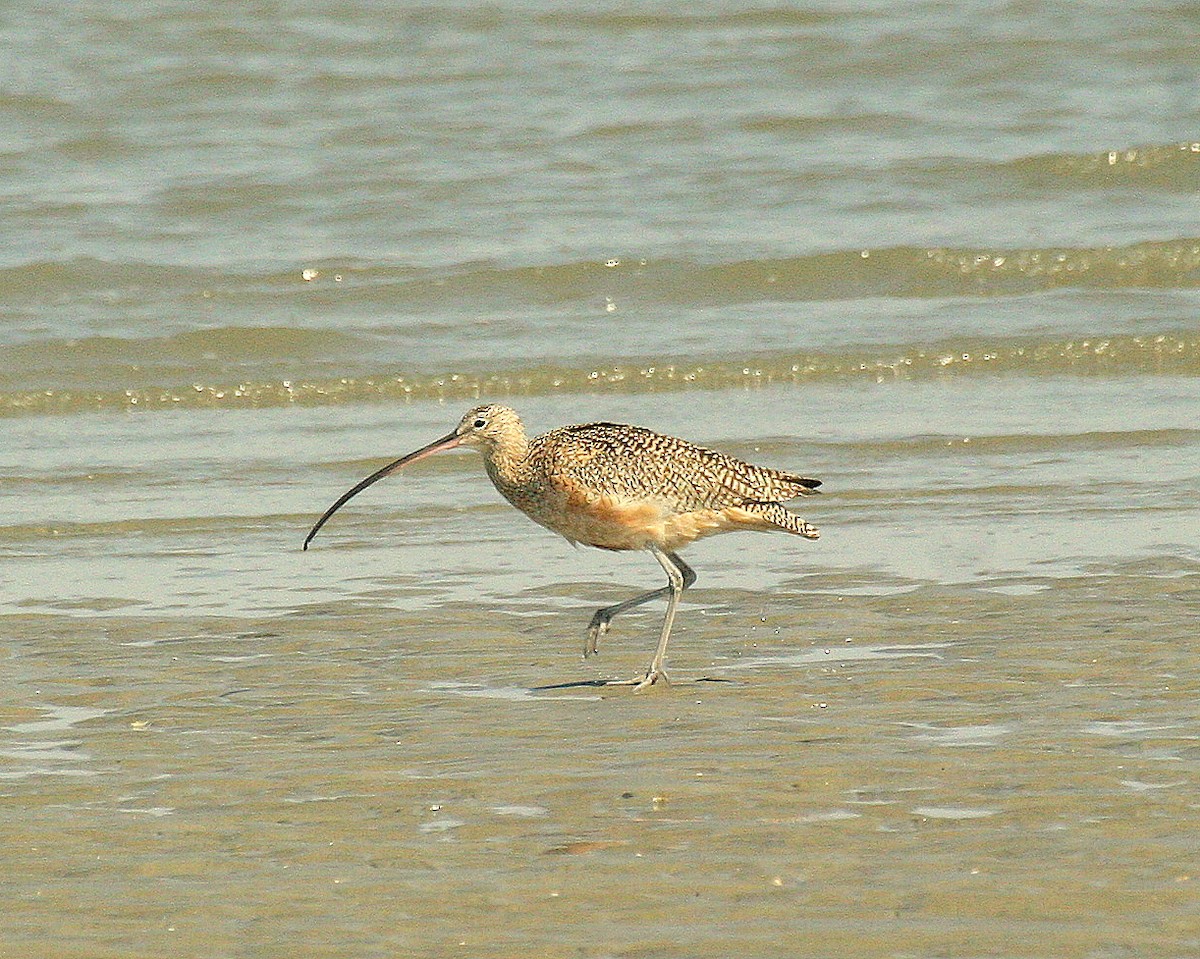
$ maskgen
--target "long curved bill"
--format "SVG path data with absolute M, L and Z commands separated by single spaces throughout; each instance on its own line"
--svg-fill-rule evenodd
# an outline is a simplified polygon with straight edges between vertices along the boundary
M 309 544 L 317 533 L 336 511 L 354 496 L 376 482 L 398 471 L 407 465 L 432 454 L 457 447 L 462 441 L 463 437 L 453 432 L 428 445 L 396 460 L 366 478 L 338 498 L 325 512 L 311 529 L 304 541 L 303 549 L 307 550 Z

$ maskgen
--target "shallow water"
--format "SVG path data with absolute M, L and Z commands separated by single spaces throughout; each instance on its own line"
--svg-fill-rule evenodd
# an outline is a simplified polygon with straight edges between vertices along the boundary
M 1174 2 L 1072 9 L 937 3 L 791 8 L 666 3 L 599 10 L 568 4 L 242 8 L 85 0 L 59 12 L 3 14 L 0 306 L 0 834 L 10 867 L 0 883 L 0 953 L 54 957 L 145 956 L 1192 956 L 1200 953 L 1194 825 L 1200 807 L 1195 625 L 1200 607 L 1200 259 L 1195 15 Z M 682 604 L 667 661 L 673 685 L 639 694 L 599 681 L 633 677 L 651 657 L 662 608 L 626 613 L 585 662 L 582 631 L 594 609 L 660 583 L 650 557 L 576 550 L 515 514 L 490 487 L 473 453 L 434 458 L 356 498 L 301 552 L 304 533 L 340 492 L 387 461 L 442 434 L 478 399 L 515 405 L 533 431 L 597 419 L 638 423 L 825 481 L 803 508 L 822 540 L 743 535 L 705 540 L 686 553 L 701 578 Z
M 597 669 L 580 666 L 551 622 L 517 604 L 478 608 L 451 604 L 433 614 L 341 605 L 259 618 L 186 618 L 167 632 L 154 616 L 69 622 L 37 613 L 6 618 L 11 668 L 28 699 L 6 718 L 5 821 L 20 834 L 9 855 L 21 936 L 56 945 L 43 954 L 291 954 L 426 954 L 508 955 L 531 948 L 545 955 L 769 954 L 783 943 L 797 954 L 988 954 L 986 941 L 1023 943 L 1020 954 L 1178 954 L 1196 935 L 1194 844 L 1183 825 L 1197 815 L 1194 767 L 1199 755 L 1191 631 L 1180 625 L 1200 607 L 1194 560 L 1143 572 L 1099 567 L 1052 582 L 1031 578 L 1017 597 L 982 585 L 871 591 L 871 580 L 817 573 L 810 586 L 763 595 L 729 588 L 701 593 L 708 615 L 689 605 L 675 641 L 676 685 L 639 696 L 621 688 L 531 686 L 632 669 L 648 651 L 651 614 L 607 635 Z

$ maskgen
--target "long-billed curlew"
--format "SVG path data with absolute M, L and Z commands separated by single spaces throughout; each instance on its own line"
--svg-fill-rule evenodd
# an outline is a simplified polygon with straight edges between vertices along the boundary
M 676 552 L 697 539 L 717 533 L 737 530 L 784 531 L 816 540 L 820 532 L 783 506 L 784 501 L 817 492 L 820 481 L 754 465 L 691 443 L 638 427 L 603 422 L 562 427 L 529 440 L 518 414 L 502 405 L 483 405 L 470 410 L 451 433 L 383 467 L 343 494 L 317 521 L 304 541 L 304 550 L 331 516 L 352 497 L 379 480 L 424 457 L 463 445 L 480 449 L 488 475 L 500 494 L 534 521 L 573 542 L 616 551 L 644 549 L 652 553 L 668 575 L 668 585 L 596 611 L 587 630 L 583 656 L 597 652 L 597 641 L 617 614 L 660 597 L 667 597 L 667 608 L 656 652 L 646 673 L 632 682 L 639 690 L 666 678 L 662 667 L 678 600 L 697 575 Z

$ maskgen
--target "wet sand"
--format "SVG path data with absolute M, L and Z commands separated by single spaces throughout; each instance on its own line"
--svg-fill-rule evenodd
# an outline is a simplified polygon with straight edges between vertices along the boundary
M 1200 606 L 1200 563 L 1163 556 L 1153 562 L 1094 568 L 1074 577 L 1020 577 L 961 586 L 907 584 L 882 590 L 869 576 L 818 574 L 769 594 L 698 586 L 682 611 L 667 663 L 675 685 L 642 692 L 586 685 L 534 688 L 635 673 L 651 652 L 660 610 L 627 614 L 606 637 L 597 661 L 578 658 L 592 588 L 572 587 L 567 605 L 538 610 L 537 593 L 496 609 L 457 604 L 417 613 L 339 603 L 261 618 L 5 615 L 8 685 L 30 694 L 4 706 L 0 810 L 8 870 L 0 940 L 14 956 L 713 956 L 846 955 L 1184 956 L 1200 950 L 1200 886 L 1194 847 L 1200 741 L 1192 626 Z

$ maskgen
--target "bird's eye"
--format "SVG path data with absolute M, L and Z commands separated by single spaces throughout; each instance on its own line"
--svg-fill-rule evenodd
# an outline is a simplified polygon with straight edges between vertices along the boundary
M 473 428 L 479 429 L 483 428 L 487 425 L 487 421 L 482 418 L 477 418 L 473 424 Z

